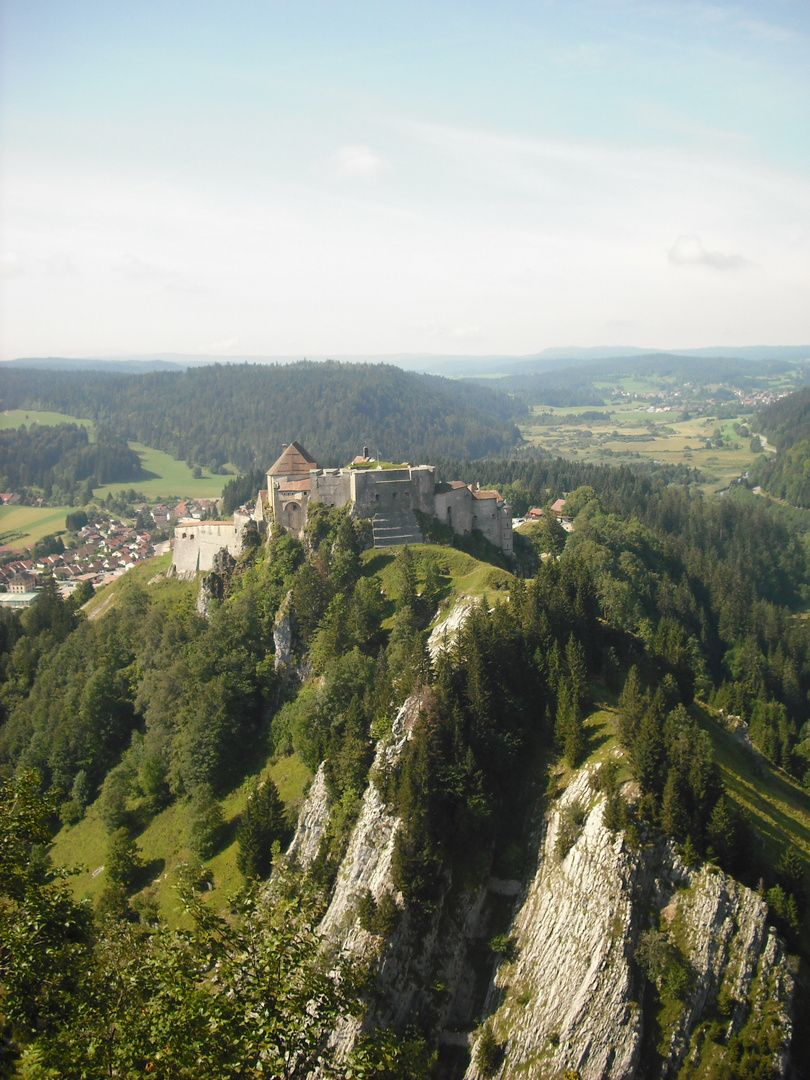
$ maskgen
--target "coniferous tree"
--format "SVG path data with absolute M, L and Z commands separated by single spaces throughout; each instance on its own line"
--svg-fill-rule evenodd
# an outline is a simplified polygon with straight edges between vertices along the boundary
M 287 826 L 283 802 L 272 779 L 268 778 L 254 786 L 248 798 L 237 832 L 237 868 L 249 879 L 266 877 L 271 870 L 273 843 L 283 841 L 287 831 Z

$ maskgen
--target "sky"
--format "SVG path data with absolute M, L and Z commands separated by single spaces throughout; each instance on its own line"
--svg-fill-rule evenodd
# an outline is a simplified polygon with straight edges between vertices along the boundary
M 91 357 L 172 353 L 235 356 L 385 354 L 528 355 L 553 346 L 629 345 L 656 348 L 810 343 L 810 4 L 805 0 L 729 3 L 667 0 L 501 0 L 494 2 L 307 0 L 0 0 L 0 359 L 41 356 Z

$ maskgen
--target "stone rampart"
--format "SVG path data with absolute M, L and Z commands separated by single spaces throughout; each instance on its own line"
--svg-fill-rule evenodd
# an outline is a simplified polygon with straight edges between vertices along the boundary
M 175 539 L 172 563 L 173 569 L 178 575 L 187 576 L 193 575 L 197 571 L 212 571 L 215 555 L 224 547 L 234 558 L 240 554 L 242 546 L 242 527 L 234 522 L 185 520 L 179 522 L 175 528 Z

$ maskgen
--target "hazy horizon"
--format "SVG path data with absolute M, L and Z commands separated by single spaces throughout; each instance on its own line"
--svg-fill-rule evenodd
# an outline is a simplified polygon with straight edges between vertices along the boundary
M 226 356 L 532 356 L 564 343 L 678 351 L 721 340 L 726 347 L 810 341 L 810 140 L 808 130 L 810 8 L 796 0 L 766 8 L 754 3 L 605 2 L 472 4 L 243 4 L 74 1 L 67 5 L 10 0 L 0 7 L 0 326 L 0 358 L 167 355 Z

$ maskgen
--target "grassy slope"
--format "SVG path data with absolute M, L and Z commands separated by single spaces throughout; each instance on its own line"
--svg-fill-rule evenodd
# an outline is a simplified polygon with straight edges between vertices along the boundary
M 512 574 L 498 567 L 480 561 L 462 551 L 439 545 L 413 545 L 410 549 L 414 555 L 418 590 L 424 585 L 426 564 L 430 561 L 435 561 L 440 575 L 440 611 L 435 621 L 440 621 L 460 597 L 485 597 L 491 604 L 498 598 L 506 598 L 511 583 L 514 579 Z M 363 570 L 365 575 L 377 574 L 381 581 L 383 590 L 390 600 L 396 597 L 398 588 L 396 559 L 400 548 L 371 549 L 362 555 Z
M 258 763 L 260 768 L 238 788 L 222 800 L 225 821 L 220 848 L 209 862 L 214 888 L 209 895 L 211 904 L 218 908 L 224 907 L 228 898 L 244 883 L 236 867 L 236 830 L 239 818 L 246 804 L 250 781 L 256 776 L 271 776 L 277 785 L 290 815 L 294 818 L 311 776 L 300 759 L 293 755 L 276 761 Z M 174 891 L 178 870 L 189 861 L 196 862 L 186 843 L 189 801 L 180 800 L 155 816 L 136 839 L 144 865 L 144 891 L 154 895 L 162 915 L 173 925 L 181 921 Z M 80 868 L 72 880 L 74 895 L 97 900 L 106 884 L 103 868 L 108 842 L 108 835 L 98 815 L 97 804 L 93 804 L 78 825 L 61 828 L 50 851 L 54 864 Z
M 7 410 L 0 413 L 0 429 L 15 429 L 23 425 L 37 424 L 47 426 L 74 423 L 87 428 L 91 438 L 93 438 L 95 429 L 93 421 L 79 418 L 57 412 L 29 410 Z
M 290 814 L 294 816 L 312 776 L 297 755 L 257 762 L 252 776 L 222 800 L 225 822 L 221 848 L 208 863 L 215 885 L 209 902 L 220 908 L 243 881 L 236 867 L 236 828 L 246 800 L 249 781 L 256 775 L 272 775 Z M 137 838 L 145 868 L 142 887 L 154 895 L 162 913 L 172 922 L 180 920 L 173 888 L 178 868 L 193 857 L 186 844 L 188 801 L 180 800 L 156 816 Z M 420 584 L 424 579 L 425 560 L 437 560 L 442 577 L 442 613 L 461 596 L 486 596 L 490 602 L 503 595 L 513 577 L 508 573 L 454 549 L 437 546 L 417 545 L 413 549 Z M 95 803 L 78 825 L 62 828 L 55 839 L 51 854 L 55 863 L 83 867 L 73 878 L 74 894 L 96 900 L 106 885 L 103 868 L 108 840 Z M 138 566 L 96 594 L 84 608 L 90 618 L 98 618 L 111 609 L 120 593 L 136 584 L 147 588 L 156 601 L 164 605 L 197 587 L 195 583 L 164 578 L 171 558 L 167 555 Z M 388 597 L 396 596 L 396 549 L 366 551 L 363 557 L 365 574 L 378 574 Z
M 143 561 L 109 584 L 97 590 L 95 594 L 84 606 L 82 610 L 92 619 L 98 618 L 113 605 L 120 590 L 130 588 L 135 584 L 144 587 L 148 587 L 153 598 L 162 604 L 166 604 L 195 588 L 192 583 L 176 578 L 166 578 L 166 572 L 171 564 L 171 554 L 167 553 L 163 556 Z
M 57 507 L 37 507 L 5 505 L 0 507 L 0 544 L 19 551 L 32 546 L 45 535 L 65 529 L 65 517 L 73 509 L 67 506 Z

